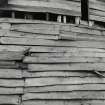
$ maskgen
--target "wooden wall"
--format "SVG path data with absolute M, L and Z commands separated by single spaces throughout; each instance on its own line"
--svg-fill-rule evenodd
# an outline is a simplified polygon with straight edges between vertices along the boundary
M 70 1 L 62 0 L 8 0 L 8 3 L 10 6 L 11 7 L 7 9 L 12 9 L 13 11 L 13 9 L 18 11 L 22 11 L 37 12 L 47 12 L 60 14 L 69 15 L 71 14 L 73 16 L 81 16 L 81 5 L 80 0 L 68 0 Z
M 90 15 L 89 16 L 90 20 L 93 20 L 105 22 L 105 1 L 103 0 L 89 0 L 89 13 Z
M 105 30 L 100 28 L 95 27 L 91 28 L 87 26 L 82 25 L 78 25 L 55 23 L 40 21 L 23 20 L 9 19 L 0 19 L 0 104 L 3 105 L 104 105 L 105 103 Z

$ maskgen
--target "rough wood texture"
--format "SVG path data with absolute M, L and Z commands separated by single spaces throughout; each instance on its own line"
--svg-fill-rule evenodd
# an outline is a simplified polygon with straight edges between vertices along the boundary
M 0 19 L 0 60 L 0 105 L 12 105 L 50 105 L 105 105 L 105 44 L 104 40 L 105 36 L 105 31 L 103 28 L 87 27 L 83 25 L 65 25 L 67 24 L 39 21 L 20 20 L 12 19 L 14 20 L 8 19 Z M 2 23 L 5 21 L 5 24 Z M 77 2 L 77 0 L 74 1 Z M 64 1 L 59 1 L 62 2 Z M 5 28 L 6 25 L 6 30 Z

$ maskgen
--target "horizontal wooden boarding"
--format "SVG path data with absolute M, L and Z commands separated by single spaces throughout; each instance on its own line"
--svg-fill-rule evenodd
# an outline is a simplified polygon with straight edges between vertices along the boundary
M 47 93 L 34 93 L 36 94 L 32 93 L 28 93 L 22 96 L 24 97 L 21 99 L 26 100 L 34 100 L 41 99 L 45 100 L 43 99 L 49 100 L 47 99 L 58 100 L 56 99 L 60 100 L 58 99 L 65 100 L 71 100 L 69 99 L 74 100 L 72 99 L 78 100 L 76 99 L 85 100 L 90 100 L 88 99 L 93 100 L 91 99 L 96 100 L 105 100 L 105 92 L 99 91 L 101 92 L 97 92 L 93 91 L 94 92 L 90 91 L 92 92 L 86 91 L 88 92 L 61 92 Z
M 104 0 L 102 1 L 98 0 L 92 1 L 94 0 L 90 0 L 89 3 L 89 19 L 92 20 L 105 22 L 104 20 L 105 18 L 105 13 L 104 15 L 105 9 L 105 4 Z
M 37 24 L 16 24 L 12 25 L 11 29 L 12 31 L 16 31 L 19 32 L 17 31 L 23 32 L 34 33 L 34 34 L 38 33 L 43 34 L 49 34 L 47 35 L 51 34 L 55 34 L 55 35 L 59 34 L 59 30 L 60 26 L 59 25 L 49 24 L 41 24 L 35 23 Z
M 23 88 L 22 87 L 20 88 L 21 87 L 14 88 L 10 88 L 0 87 L 0 95 L 19 95 L 23 94 Z
M 33 87 L 34 86 L 38 87 L 41 86 L 39 87 L 43 86 L 41 87 L 45 86 L 49 86 L 62 85 L 76 85 L 79 84 L 77 85 L 82 84 L 100 84 L 100 85 L 105 83 L 105 78 L 91 77 L 93 78 L 88 77 L 84 78 L 74 77 L 63 78 L 65 77 L 62 78 L 56 77 L 57 78 L 53 77 L 49 77 L 47 78 L 27 78 L 25 81 L 25 87 Z
M 0 63 L 0 65 L 5 65 L 3 66 L 7 65 L 11 65 L 12 66 L 16 64 L 16 61 L 5 61 L 1 60 Z
M 22 70 L 16 69 L 0 69 L 0 78 L 22 78 Z
M 82 51 L 95 52 L 99 53 L 97 52 L 104 53 L 105 51 L 104 49 L 90 48 L 84 48 L 70 47 L 54 47 L 40 46 L 33 46 L 31 47 L 30 48 L 29 52 L 32 53 L 53 53 L 51 52 L 56 53 L 60 52 L 58 53 L 62 52 L 60 53 L 67 52 L 71 52 Z
M 24 32 L 20 32 L 12 31 L 8 31 L 4 36 L 10 37 L 14 37 L 25 38 L 34 38 L 39 39 L 37 38 L 44 39 L 49 39 L 58 40 L 58 35 L 53 34 L 55 35 L 51 34 L 53 35 L 49 34 L 36 34 Z
M 0 79 L 0 86 L 3 87 L 20 87 L 24 86 L 24 80 L 20 79 Z
M 27 0 L 28 1 L 24 0 L 19 0 L 21 1 L 17 0 L 19 1 L 13 0 L 9 0 L 8 4 L 11 5 L 9 6 L 11 7 L 7 9 L 11 9 L 11 8 L 17 10 L 17 11 L 21 11 L 36 12 L 48 12 L 52 13 L 65 14 L 67 15 L 70 14 L 74 16 L 79 16 L 81 15 L 80 11 L 81 12 L 80 6 L 80 2 L 68 1 L 70 2 L 66 4 L 64 3 L 59 3 L 55 2 L 57 3 L 51 2 L 37 1 L 31 1 L 31 3 Z M 79 9 L 76 9 L 77 8 Z
M 70 56 L 72 57 L 68 56 L 64 56 L 62 55 L 61 57 L 57 57 L 57 54 L 56 57 L 48 57 L 50 56 L 46 57 L 48 56 L 44 57 L 35 57 L 31 56 L 33 57 L 28 56 L 24 58 L 23 62 L 25 63 L 32 64 L 40 64 L 38 63 L 47 64 L 45 63 L 50 64 L 55 64 L 70 63 L 88 63 L 86 62 L 92 63 L 105 62 L 105 58 L 100 57 L 94 58 L 96 57 L 76 57 Z
M 12 52 L 5 51 L 1 51 L 0 54 L 0 60 L 8 60 L 6 61 L 11 60 L 20 60 L 24 57 L 24 53 L 22 52 L 16 52 L 10 51 Z
M 105 71 L 105 63 L 72 63 L 68 64 L 52 64 L 54 65 L 50 64 L 29 64 L 28 66 L 28 70 L 31 71 L 47 71 L 45 70 L 52 71 L 96 71 L 94 70 L 99 71 Z
M 50 77 L 82 77 L 80 78 L 85 77 L 96 77 L 96 74 L 92 72 L 88 72 L 84 71 L 80 72 L 81 71 L 76 72 L 70 71 L 52 71 L 48 72 L 50 71 L 38 72 L 40 71 L 36 72 L 32 71 L 33 72 L 29 71 L 31 72 L 24 70 L 23 73 L 23 77 L 28 78 L 40 78 L 47 77 L 45 78 Z M 104 71 L 102 74 L 105 75 Z
M 102 42 L 98 41 L 100 42 L 92 41 L 65 41 L 57 40 L 59 41 L 49 40 L 38 39 L 32 38 L 20 38 L 6 37 L 2 37 L 0 40 L 1 44 L 10 45 L 15 45 L 13 44 L 18 45 L 27 45 L 25 46 L 29 45 L 31 46 L 34 45 L 51 46 L 56 46 L 54 47 L 59 46 L 64 46 L 79 47 L 94 48 L 105 48 L 105 42 Z
M 97 91 L 95 92 L 103 91 L 104 93 L 105 89 L 105 85 L 103 84 L 86 84 L 82 85 L 61 85 L 53 86 L 39 87 L 27 87 L 24 89 L 25 93 L 42 93 L 46 92 L 44 93 L 51 92 L 66 92 L 79 91 L 83 92 L 84 91 Z
M 82 105 L 80 104 L 85 105 L 89 104 L 92 105 L 104 105 L 105 103 L 105 101 L 103 100 L 89 100 L 85 101 L 87 100 L 81 100 L 83 101 L 79 100 L 77 101 L 78 100 L 71 101 L 73 100 L 30 100 L 28 101 L 23 101 L 23 105 L 66 105 L 64 104 L 69 105 Z
M 105 17 L 102 16 L 90 15 L 90 19 L 92 20 L 105 22 Z
M 19 105 L 20 104 L 20 100 L 21 100 L 19 96 L 17 95 L 0 95 L 0 103 L 1 105 L 6 104 Z
M 99 57 L 99 58 L 101 57 L 102 58 L 102 62 L 104 62 L 104 58 L 102 58 L 102 57 L 105 57 L 105 53 L 89 52 L 88 51 L 86 52 L 86 51 L 77 51 L 77 52 L 64 52 L 64 53 L 31 53 L 31 56 L 33 56 L 29 58 L 30 60 L 29 61 L 31 61 L 32 60 L 32 62 L 34 62 L 34 60 L 33 59 L 34 59 L 34 55 L 35 57 L 46 57 L 47 59 L 48 57 L 53 57 L 54 58 L 54 57 L 61 57 L 62 58 L 62 57 L 65 57 L 65 58 L 68 57 L 69 59 L 70 57 L 87 57 L 88 58 L 88 57 L 91 57 L 94 58 L 94 57 L 97 57 L 97 58 Z M 33 58 L 32 57 L 33 57 Z M 32 58 L 32 59 L 31 58 Z M 101 61 L 101 60 L 100 61 Z
M 100 29 L 99 29 L 88 27 L 79 26 L 78 28 L 78 26 L 66 25 L 61 25 L 61 29 L 60 27 L 61 33 L 62 31 L 65 32 L 74 32 L 86 34 L 98 35 L 102 35 L 102 30 Z M 105 30 L 103 30 L 103 31 L 104 31 Z
M 83 40 L 82 41 L 86 40 L 86 41 L 90 40 L 95 41 L 105 41 L 105 36 L 92 35 L 88 34 L 85 34 L 77 33 L 70 32 L 66 33 L 68 32 L 64 33 L 66 32 L 62 33 L 59 35 L 59 39 L 64 40 L 81 40 L 79 41 Z

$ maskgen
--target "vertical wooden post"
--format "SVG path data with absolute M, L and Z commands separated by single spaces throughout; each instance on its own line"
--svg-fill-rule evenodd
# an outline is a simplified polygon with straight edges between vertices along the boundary
M 12 14 L 12 18 L 15 18 L 15 12 L 13 10 L 11 16 Z
M 61 24 L 62 20 L 62 16 L 60 14 L 57 18 L 57 22 L 60 22 Z
M 67 23 L 67 19 L 66 16 L 63 16 L 63 22 L 66 23 Z
M 80 17 L 75 17 L 75 24 L 80 24 Z

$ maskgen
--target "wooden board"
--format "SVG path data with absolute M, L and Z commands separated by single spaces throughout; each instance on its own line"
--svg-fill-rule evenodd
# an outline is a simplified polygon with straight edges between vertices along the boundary
M 85 105 L 91 104 L 89 105 L 104 105 L 105 103 L 105 101 L 103 100 L 86 100 L 88 101 L 84 100 L 77 100 L 79 101 L 75 100 L 74 101 L 72 100 L 32 100 L 28 101 L 23 101 L 23 105 L 66 105 L 64 104 L 69 105 L 82 105 L 80 104 Z
M 23 96 L 23 100 L 30 100 L 34 99 L 32 100 L 37 99 L 47 99 L 58 100 L 56 99 L 60 100 L 59 99 L 63 100 L 67 100 L 68 98 L 68 100 L 72 99 L 85 100 L 83 99 L 88 100 L 90 99 L 91 101 L 91 99 L 96 100 L 104 100 L 105 98 L 105 92 L 97 92 L 93 91 L 89 92 L 88 91 L 86 92 L 66 92 L 68 93 L 63 92 L 51 93 L 34 93 L 36 94 L 32 93 L 28 93 L 24 95 Z
M 65 92 L 78 91 L 82 91 L 80 92 L 85 91 L 94 91 L 98 92 L 99 91 L 103 91 L 104 93 L 105 89 L 105 85 L 103 84 L 99 85 L 101 84 L 85 84 L 83 85 L 61 85 L 53 86 L 39 87 L 26 87 L 24 91 L 26 92 L 24 93 L 42 93 L 47 92 L 45 93 L 50 92 Z
M 17 11 L 21 11 L 36 12 L 47 12 L 61 14 L 66 14 L 66 15 L 70 14 L 74 16 L 79 16 L 81 15 L 80 11 L 81 11 L 80 7 L 80 3 L 75 2 L 71 1 L 68 1 L 70 2 L 66 4 L 62 3 L 64 4 L 60 3 L 48 2 L 43 1 L 45 2 L 41 1 L 30 1 L 33 3 L 31 3 L 28 1 L 24 0 L 20 1 L 22 0 L 15 1 L 17 0 L 13 1 L 15 0 L 10 0 L 8 4 L 11 5 L 9 6 L 11 7 L 7 9 L 11 9 L 11 8 L 17 10 Z M 79 9 L 76 9 L 77 8 Z
M 30 52 L 31 53 L 35 53 L 33 52 L 38 53 L 48 53 L 46 52 L 51 53 L 53 52 L 54 53 L 62 52 L 60 53 L 69 52 L 75 52 L 80 51 L 81 52 L 82 51 L 95 52 L 93 53 L 97 52 L 98 54 L 98 52 L 102 53 L 103 52 L 104 54 L 105 50 L 104 49 L 90 48 L 84 48 L 70 47 L 54 47 L 40 46 L 34 46 L 30 47 L 29 53 Z
M 20 100 L 19 96 L 15 95 L 7 95 L 9 96 L 5 95 L 0 95 L 0 103 L 1 105 L 6 104 L 7 104 L 19 105 Z
M 3 87 L 20 87 L 24 86 L 24 80 L 20 79 L 19 80 L 17 79 L 0 79 L 0 86 Z
M 0 78 L 22 78 L 22 70 L 16 69 L 0 69 Z
M 28 66 L 28 70 L 31 71 L 47 71 L 45 70 L 50 71 L 96 71 L 94 70 L 99 71 L 105 71 L 105 63 L 72 63 L 68 64 L 52 64 L 54 65 L 50 64 L 29 64 Z
M 14 95 L 12 94 L 16 95 L 20 94 L 18 95 L 23 94 L 23 88 L 21 87 L 20 89 L 19 87 L 15 88 L 8 88 L 0 87 L 0 95 L 11 95 L 9 94 Z
M 88 63 L 86 62 L 93 63 L 98 63 L 99 62 L 100 63 L 105 62 L 105 58 L 99 57 L 95 58 L 94 56 L 92 57 L 85 57 L 87 56 L 84 57 L 77 57 L 79 56 L 75 57 L 74 55 L 74 58 L 72 54 L 72 56 L 65 56 L 62 54 L 63 55 L 59 57 L 59 55 L 57 58 L 57 55 L 54 57 L 47 56 L 49 57 L 45 56 L 47 57 L 39 57 L 41 56 L 37 57 L 33 57 L 35 56 L 30 57 L 30 56 L 24 58 L 23 62 L 26 63 L 31 64 L 29 63 L 35 64 L 44 63 L 42 64 L 46 63 L 44 64 L 48 63 L 46 64 L 52 64 L 50 63 L 55 64 L 70 63 L 85 63 L 83 62 Z M 34 55 L 38 56 L 35 54 L 34 54 Z M 86 55 L 88 56 L 90 55 Z
M 39 72 L 31 72 L 24 70 L 23 73 L 23 77 L 28 78 L 37 78 L 50 77 L 60 77 L 58 78 L 63 77 L 82 77 L 80 78 L 85 77 L 94 77 L 97 75 L 93 72 L 88 72 L 84 71 L 80 72 L 66 71 L 54 71 L 50 72 L 52 71 L 48 72 L 50 71 L 41 72 L 37 71 Z M 102 74 L 105 75 L 104 71 Z
M 101 36 L 95 35 L 84 34 L 76 33 L 69 32 L 67 33 L 63 33 L 59 35 L 59 39 L 64 40 L 79 40 L 82 41 L 80 40 L 85 41 L 87 40 L 88 42 L 88 40 L 99 41 L 105 41 L 105 36 Z
M 30 46 L 35 45 L 50 46 L 56 46 L 54 47 L 59 46 L 66 46 L 79 47 L 94 48 L 105 48 L 105 42 L 101 42 L 91 41 L 66 41 L 56 40 L 58 41 L 50 40 L 37 39 L 31 38 L 20 38 L 6 37 L 2 37 L 0 40 L 0 41 L 3 45 L 4 44 L 10 45 L 8 44 L 15 45 L 13 44 L 18 45 L 32 45 Z
M 59 34 L 59 27 L 61 26 L 57 25 L 49 24 L 51 25 L 47 24 L 26 24 L 28 25 L 24 24 L 19 24 L 15 25 L 12 25 L 12 26 L 11 30 L 15 31 L 26 32 L 30 33 L 34 33 L 37 34 L 35 33 L 46 34 Z
M 55 77 L 57 78 L 51 77 L 47 77 L 49 78 L 27 78 L 25 81 L 25 85 L 26 87 L 37 86 L 52 86 L 59 85 L 63 85 L 72 84 L 70 85 L 77 84 L 100 84 L 100 85 L 105 83 L 105 78 L 92 77 L 91 79 L 90 77 L 82 78 L 74 77 L 76 78 L 72 77 L 64 78 Z

